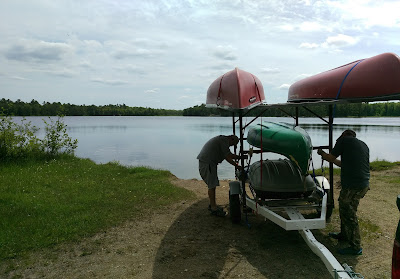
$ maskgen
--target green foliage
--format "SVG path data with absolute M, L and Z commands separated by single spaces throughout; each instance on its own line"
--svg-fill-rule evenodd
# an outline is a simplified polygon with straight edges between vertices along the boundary
M 31 122 L 26 122 L 26 119 L 22 119 L 21 124 L 14 123 L 11 117 L 6 117 L 2 116 L 4 117 L 0 117 L 0 158 L 5 159 L 15 159 L 24 158 L 30 156 L 34 156 L 40 153 L 40 140 L 36 138 L 35 134 L 39 129 L 31 125 Z
M 393 116 L 400 116 L 400 102 L 385 102 L 383 103 L 359 103 L 337 104 L 335 107 L 334 117 L 370 117 Z M 292 116 L 296 115 L 295 107 L 281 108 L 275 108 L 255 107 L 246 114 L 246 116 L 254 116 L 261 115 L 265 117 L 279 117 Z M 207 108 L 204 103 L 202 105 L 189 108 L 183 110 L 183 116 L 213 116 L 217 115 L 224 116 L 232 116 L 231 112 L 222 109 L 212 108 Z M 324 117 L 328 116 L 328 105 L 316 105 L 308 108 L 313 112 L 300 107 L 298 112 L 300 117 L 315 117 L 314 113 L 320 116 Z
M 78 141 L 77 139 L 73 140 L 68 136 L 66 129 L 67 125 L 62 122 L 62 118 L 58 117 L 56 121 L 49 117 L 49 122 L 43 120 L 46 125 L 45 128 L 46 133 L 44 139 L 41 141 L 42 145 L 43 151 L 53 156 L 62 153 L 72 154 L 77 147 Z
M 194 193 L 174 186 L 170 182 L 171 173 L 142 167 L 138 168 L 124 167 L 116 163 L 111 163 L 99 165 L 87 159 L 79 159 L 69 154 L 46 161 L 28 160 L 16 162 L 0 163 L 0 214 L 1 218 L 0 227 L 0 260 L 18 257 L 29 251 L 43 248 L 88 236 L 141 215 L 151 210 L 158 210 L 164 206 L 181 200 L 194 198 Z
M 72 140 L 68 135 L 66 131 L 66 126 L 62 121 L 62 117 L 60 117 L 55 121 L 51 119 L 49 122 L 44 121 L 46 125 L 44 139 L 39 139 L 35 134 L 40 130 L 36 126 L 32 126 L 31 122 L 27 122 L 25 118 L 21 119 L 21 124 L 14 122 L 12 118 L 8 116 L 0 116 L 0 159 L 7 161 L 22 159 L 37 158 L 44 158 L 65 154 L 72 154 L 77 147 L 78 140 Z
M 320 176 L 324 175 L 325 176 L 329 176 L 330 172 L 330 168 L 328 167 L 327 167 L 323 169 L 318 168 L 320 169 L 309 170 L 309 172 L 308 173 L 312 175 L 315 174 L 316 176 Z M 341 168 L 333 168 L 333 174 L 336 175 L 340 175 L 341 170 L 339 169 Z
M 370 162 L 370 170 L 373 171 L 382 171 L 390 169 L 400 165 L 400 161 L 395 162 L 391 162 L 384 160 L 380 160 L 376 161 Z M 327 168 L 322 169 L 315 169 L 314 171 L 315 175 L 319 176 L 320 175 L 325 174 L 325 176 L 329 175 L 331 169 Z M 340 175 L 340 168 L 333 168 L 333 174 L 336 175 Z M 309 170 L 309 174 L 313 174 L 313 170 Z
M 123 104 L 99 106 L 91 105 L 84 105 L 62 104 L 59 102 L 48 103 L 50 102 L 43 102 L 43 104 L 39 104 L 36 100 L 32 100 L 30 103 L 26 103 L 18 99 L 16 102 L 4 98 L 0 100 L 0 110 L 3 110 L 4 115 L 23 116 L 55 116 L 59 115 L 72 116 L 182 116 L 182 110 L 176 110 L 158 109 L 138 107 L 130 107 Z
M 400 165 L 400 163 L 399 161 L 395 162 L 391 162 L 384 160 L 380 160 L 382 161 L 375 161 L 370 163 L 370 169 L 374 171 L 378 171 L 387 170 L 395 167 L 396 166 Z
M 183 116 L 232 116 L 232 112 L 217 108 L 207 108 L 205 104 L 199 105 L 181 110 L 176 110 L 158 109 L 139 107 L 130 107 L 124 104 L 98 106 L 92 105 L 85 105 L 63 104 L 59 102 L 44 102 L 41 104 L 35 100 L 28 103 L 18 100 L 14 102 L 8 99 L 1 98 L 0 101 L 0 109 L 5 115 L 22 116 L 54 116 L 58 115 L 73 116 Z M 370 117 L 393 116 L 400 116 L 400 102 L 383 102 L 381 103 L 358 103 L 336 104 L 334 117 Z M 262 115 L 265 117 L 275 117 L 292 116 L 296 113 L 294 107 L 286 108 L 275 108 L 255 107 L 245 115 L 250 116 Z M 310 107 L 311 111 L 299 107 L 299 116 L 306 117 L 314 117 L 314 113 L 323 117 L 328 115 L 327 105 L 317 105 Z

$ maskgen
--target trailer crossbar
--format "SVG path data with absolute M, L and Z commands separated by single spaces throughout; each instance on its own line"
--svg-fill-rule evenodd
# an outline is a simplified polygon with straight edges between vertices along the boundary
M 290 216 L 298 213 L 297 207 L 293 206 L 282 207 L 276 208 L 260 205 L 256 203 L 253 199 L 246 197 L 246 205 L 254 210 L 258 214 L 259 214 L 275 223 L 287 231 L 291 230 L 314 229 L 320 229 L 325 228 L 326 224 L 325 215 L 326 217 L 326 212 L 327 194 L 325 194 L 322 200 L 321 212 L 319 218 L 307 219 L 303 218 L 302 220 L 296 219 Z M 274 211 L 285 211 L 289 215 L 290 219 L 285 218 Z

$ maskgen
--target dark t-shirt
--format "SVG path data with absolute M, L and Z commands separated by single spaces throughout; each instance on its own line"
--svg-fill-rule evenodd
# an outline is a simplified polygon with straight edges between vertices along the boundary
M 227 155 L 231 153 L 229 147 L 230 147 L 229 142 L 229 137 L 222 135 L 215 137 L 211 139 L 205 144 L 197 157 L 197 159 L 206 163 L 210 163 L 217 164 L 221 163 L 226 157 Z
M 343 188 L 352 189 L 362 189 L 369 186 L 370 171 L 369 160 L 369 149 L 367 145 L 362 141 L 354 137 L 346 136 L 338 139 L 333 149 L 332 150 L 331 154 L 337 157 L 341 155 L 341 183 Z

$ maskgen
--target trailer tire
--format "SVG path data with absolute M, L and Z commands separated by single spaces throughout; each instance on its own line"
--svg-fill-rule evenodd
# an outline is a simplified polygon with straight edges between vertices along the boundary
M 232 223 L 237 224 L 241 222 L 241 210 L 240 199 L 239 194 L 235 194 L 231 195 L 230 193 L 229 198 L 229 207 L 230 215 Z
M 333 212 L 334 205 L 329 202 L 330 201 L 330 197 L 331 195 L 329 191 L 328 191 L 326 210 L 326 215 L 325 217 L 326 221 L 330 221 L 330 218 Z M 319 215 L 322 212 L 319 209 L 317 211 Z

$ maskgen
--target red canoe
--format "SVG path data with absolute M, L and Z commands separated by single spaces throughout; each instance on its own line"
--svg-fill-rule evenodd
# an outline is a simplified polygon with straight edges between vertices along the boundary
M 264 90 L 261 81 L 255 76 L 245 71 L 235 68 L 235 69 L 226 73 L 215 80 L 210 86 L 207 92 L 207 98 L 206 103 L 207 107 L 218 107 L 231 110 L 240 109 L 249 109 L 260 104 L 264 99 L 265 101 Z
M 400 94 L 400 59 L 396 54 L 390 53 L 384 53 L 373 57 L 356 61 L 342 66 L 301 80 L 291 85 L 288 94 L 288 102 L 293 102 L 319 100 L 351 99 L 358 100 L 362 99 L 369 100 L 380 99 L 385 100 L 398 98 Z

